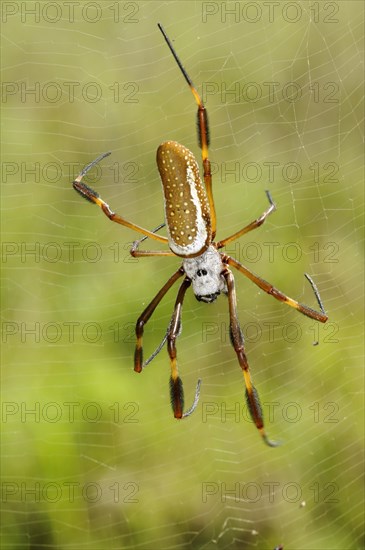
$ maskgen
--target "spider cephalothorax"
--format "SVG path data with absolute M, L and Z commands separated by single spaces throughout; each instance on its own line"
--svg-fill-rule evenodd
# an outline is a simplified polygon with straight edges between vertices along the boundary
M 208 302 L 212 302 L 218 297 L 220 293 L 227 293 L 227 286 L 224 277 L 222 273 L 224 268 L 222 261 L 221 255 L 213 245 L 210 245 L 206 251 L 199 256 L 192 258 L 188 258 L 183 261 L 183 267 L 186 274 L 191 281 L 194 294 L 199 301 Z
M 262 411 L 257 392 L 252 383 L 241 330 L 238 318 L 234 277 L 229 267 L 233 267 L 248 278 L 261 289 L 278 300 L 287 304 L 307 316 L 321 322 L 326 322 L 327 318 L 320 300 L 319 294 L 311 278 L 305 275 L 311 284 L 321 311 L 316 311 L 290 298 L 269 283 L 253 273 L 232 257 L 219 252 L 223 247 L 261 225 L 275 209 L 270 193 L 266 191 L 269 205 L 262 215 L 235 233 L 215 243 L 216 227 L 216 217 L 212 189 L 211 165 L 208 156 L 209 137 L 206 109 L 200 96 L 184 68 L 162 26 L 158 25 L 198 105 L 198 136 L 202 154 L 204 186 L 200 177 L 198 164 L 190 150 L 175 141 L 166 141 L 159 146 L 157 153 L 157 163 L 163 188 L 165 212 L 165 223 L 151 231 L 132 223 L 112 211 L 106 202 L 101 199 L 98 194 L 81 181 L 90 168 L 110 153 L 103 154 L 85 167 L 73 183 L 74 188 L 86 199 L 98 205 L 109 219 L 143 234 L 143 238 L 132 245 L 131 253 L 134 257 L 157 256 L 176 256 L 183 259 L 182 264 L 164 285 L 139 317 L 136 326 L 136 345 L 134 361 L 134 368 L 137 373 L 156 356 L 162 346 L 144 363 L 142 342 L 144 327 L 164 296 L 177 280 L 183 277 L 177 296 L 172 317 L 162 345 L 166 341 L 171 366 L 170 389 L 171 401 L 175 418 L 188 417 L 195 409 L 199 400 L 200 380 L 197 385 L 193 405 L 184 412 L 184 397 L 182 381 L 178 374 L 176 340 L 181 331 L 181 316 L 183 300 L 187 290 L 191 285 L 197 300 L 204 302 L 213 302 L 222 292 L 228 296 L 231 341 L 244 376 L 247 404 L 253 420 L 267 445 L 276 446 L 268 438 L 264 429 Z M 158 251 L 139 250 L 139 246 L 147 237 L 169 246 L 170 250 Z M 167 237 L 156 234 L 165 224 L 167 229 Z

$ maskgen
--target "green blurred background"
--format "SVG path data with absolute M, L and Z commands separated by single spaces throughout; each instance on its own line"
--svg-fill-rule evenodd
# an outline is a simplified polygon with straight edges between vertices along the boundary
M 2 2 L 3 97 L 2 102 L 2 290 L 3 508 L 2 548 L 143 549 L 204 548 L 315 549 L 363 549 L 362 439 L 363 435 L 362 302 L 362 99 L 363 5 L 359 2 L 295 2 L 285 3 L 147 2 L 34 3 Z M 241 275 L 236 276 L 238 303 L 253 377 L 261 395 L 269 436 L 284 443 L 278 449 L 267 448 L 246 416 L 242 376 L 227 336 L 228 306 L 224 296 L 210 306 L 198 303 L 190 291 L 186 298 L 178 355 L 188 406 L 192 400 L 197 377 L 203 378 L 201 401 L 195 414 L 181 423 L 172 418 L 168 389 L 169 364 L 165 349 L 140 376 L 133 372 L 134 324 L 141 311 L 178 266 L 178 258 L 131 259 L 127 252 L 136 235 L 108 221 L 99 210 L 76 195 L 70 183 L 82 167 L 103 151 L 113 151 L 86 179 L 116 211 L 151 230 L 163 220 L 162 196 L 154 157 L 158 144 L 167 139 L 179 140 L 197 154 L 194 102 L 158 30 L 156 23 L 162 21 L 197 88 L 210 91 L 206 98 L 211 124 L 211 158 L 215 172 L 214 189 L 218 218 L 218 239 L 229 235 L 260 214 L 267 206 L 264 191 L 269 187 L 279 210 L 263 226 L 227 251 L 294 298 L 314 306 L 316 302 L 302 273 L 313 275 L 329 315 L 329 324 L 321 326 L 266 296 Z M 163 336 L 171 315 L 176 289 L 167 295 L 146 328 L 145 353 L 152 352 Z

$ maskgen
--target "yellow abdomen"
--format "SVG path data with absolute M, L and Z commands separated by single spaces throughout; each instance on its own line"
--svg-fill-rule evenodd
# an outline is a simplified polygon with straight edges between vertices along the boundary
M 184 257 L 193 257 L 201 254 L 207 249 L 212 238 L 210 213 L 208 201 L 205 190 L 200 177 L 198 164 L 192 152 L 182 145 L 173 141 L 168 141 L 161 144 L 157 151 L 157 162 L 164 194 L 165 217 L 168 234 L 169 247 L 176 255 Z

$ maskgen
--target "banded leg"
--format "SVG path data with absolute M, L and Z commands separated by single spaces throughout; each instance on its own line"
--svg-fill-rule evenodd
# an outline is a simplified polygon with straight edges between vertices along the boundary
M 233 258 L 229 256 L 223 255 L 221 260 L 225 263 L 235 268 L 268 294 L 272 296 L 279 301 L 285 303 L 291 307 L 295 308 L 298 311 L 308 317 L 324 323 L 329 319 L 323 307 L 318 290 L 313 281 L 307 273 L 305 276 L 310 283 L 321 311 L 319 312 L 289 297 L 263 279 L 252 272 Z
M 216 215 L 212 189 L 212 181 L 211 166 L 209 158 L 209 147 L 210 141 L 208 120 L 207 111 L 200 95 L 186 71 L 162 25 L 158 23 L 158 26 L 173 56 L 191 91 L 198 106 L 197 116 L 198 128 L 198 139 L 199 145 L 202 151 L 203 175 L 210 209 L 212 229 L 212 239 L 214 239 L 216 232 Z
M 238 317 L 234 278 L 230 270 L 227 268 L 222 272 L 227 284 L 229 305 L 230 325 L 230 334 L 231 342 L 235 351 L 241 368 L 243 373 L 246 389 L 246 401 L 252 418 L 264 441 L 268 446 L 275 447 L 278 443 L 271 441 L 267 436 L 264 427 L 262 410 L 257 391 L 252 382 L 244 346 L 244 340 Z
M 170 392 L 171 402 L 175 418 L 180 419 L 191 415 L 194 411 L 198 403 L 200 391 L 201 380 L 199 379 L 197 383 L 193 405 L 188 410 L 184 412 L 184 394 L 182 381 L 178 374 L 176 344 L 176 339 L 180 333 L 181 327 L 181 315 L 183 302 L 186 291 L 191 284 L 191 280 L 186 277 L 181 285 L 176 299 L 174 311 L 171 321 L 167 338 L 167 347 L 170 360 L 171 373 L 170 380 Z
M 111 153 L 104 153 L 89 164 L 84 168 L 73 182 L 74 189 L 84 198 L 90 202 L 97 204 L 108 218 L 112 221 L 127 227 L 144 235 L 162 243 L 168 243 L 168 238 L 160 236 L 133 223 L 125 219 L 111 210 L 108 204 L 100 197 L 98 193 L 81 181 L 83 177 L 91 168 L 101 160 Z
M 265 190 L 270 206 L 263 213 L 260 217 L 253 221 L 242 229 L 230 236 L 222 240 L 217 243 L 217 248 L 219 249 L 225 246 L 229 243 L 239 238 L 243 235 L 257 228 L 263 224 L 268 216 L 276 209 L 275 203 L 273 201 L 270 192 L 267 190 Z
M 144 366 L 143 361 L 143 343 L 142 345 L 143 337 L 144 327 L 152 315 L 158 305 L 162 299 L 175 282 L 185 273 L 181 266 L 165 284 L 142 313 L 138 319 L 136 325 L 136 335 L 137 339 L 136 344 L 134 360 L 134 370 L 137 372 L 141 372 Z

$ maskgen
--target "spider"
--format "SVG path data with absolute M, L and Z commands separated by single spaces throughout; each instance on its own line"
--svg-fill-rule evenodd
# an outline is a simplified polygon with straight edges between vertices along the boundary
M 181 331 L 181 316 L 184 296 L 191 285 L 197 300 L 211 304 L 222 293 L 228 296 L 231 341 L 244 377 L 247 404 L 253 421 L 266 444 L 273 447 L 278 444 L 268 438 L 264 426 L 262 410 L 257 392 L 252 382 L 242 332 L 238 318 L 235 282 L 230 266 L 243 274 L 262 290 L 276 299 L 294 308 L 308 317 L 323 323 L 328 319 L 323 307 L 317 288 L 309 275 L 305 274 L 314 292 L 320 311 L 315 310 L 289 297 L 241 264 L 234 258 L 220 251 L 225 246 L 262 225 L 276 207 L 268 190 L 266 193 L 269 205 L 259 217 L 238 231 L 219 241 L 215 242 L 216 228 L 216 216 L 212 188 L 211 164 L 208 157 L 209 135 L 207 112 L 200 95 L 187 73 L 162 25 L 157 24 L 175 60 L 197 103 L 198 139 L 202 157 L 204 186 L 200 176 L 198 164 L 192 152 L 182 145 L 174 141 L 166 141 L 159 146 L 157 152 L 157 164 L 161 179 L 164 198 L 165 222 L 152 231 L 139 226 L 112 211 L 108 204 L 93 190 L 81 181 L 90 168 L 111 153 L 102 154 L 83 169 L 73 183 L 73 187 L 82 197 L 99 206 L 109 219 L 144 235 L 142 239 L 133 243 L 130 252 L 133 257 L 162 256 L 177 256 L 182 258 L 182 264 L 168 280 L 141 314 L 136 323 L 136 345 L 134 359 L 134 370 L 139 373 L 158 353 L 166 340 L 171 369 L 170 384 L 171 403 L 175 419 L 187 418 L 197 407 L 200 392 L 201 380 L 197 382 L 194 401 L 191 407 L 184 411 L 184 394 L 182 381 L 179 375 L 177 361 L 176 340 Z M 178 291 L 172 317 L 163 342 L 147 361 L 143 362 L 143 339 L 144 327 L 167 292 L 182 277 L 182 282 Z M 147 237 L 168 246 L 170 250 L 140 250 L 139 246 Z M 168 237 L 156 234 L 165 225 Z

